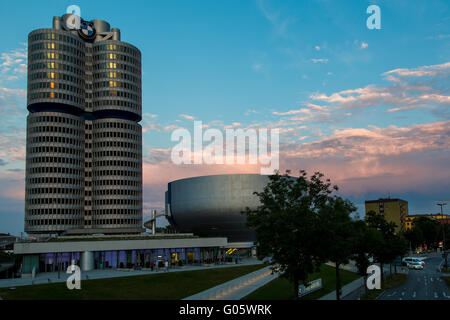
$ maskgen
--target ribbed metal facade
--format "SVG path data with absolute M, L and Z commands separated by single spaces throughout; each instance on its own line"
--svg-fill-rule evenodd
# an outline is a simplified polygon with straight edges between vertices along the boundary
M 140 125 L 142 100 L 141 95 L 141 53 L 137 48 L 120 40 L 120 31 L 116 29 L 109 30 L 109 24 L 100 20 L 94 20 L 91 25 L 98 28 L 96 33 L 85 37 L 80 30 L 71 30 L 65 23 L 67 15 L 55 18 L 52 29 L 40 29 L 30 32 L 28 39 L 28 97 L 26 182 L 25 201 L 25 231 L 29 233 L 61 233 L 70 229 L 94 229 L 116 230 L 122 228 L 141 230 L 142 226 L 142 129 Z
M 247 207 L 255 209 L 260 204 L 259 199 L 253 192 L 262 192 L 269 181 L 268 176 L 255 174 L 225 174 L 181 179 L 169 183 L 166 195 L 166 214 L 177 231 L 193 233 L 200 236 L 211 237 L 227 237 L 229 242 L 250 242 L 255 240 L 253 231 L 246 226 L 246 215 L 242 213 Z

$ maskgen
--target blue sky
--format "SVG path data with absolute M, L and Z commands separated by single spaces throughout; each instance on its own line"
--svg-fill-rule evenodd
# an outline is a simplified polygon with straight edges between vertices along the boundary
M 450 14 L 448 0 L 416 1 L 252 1 L 178 1 L 43 1 L 35 2 L 1 1 L 0 8 L 2 39 L 0 47 L 0 112 L 4 115 L 0 121 L 0 205 L 0 232 L 20 232 L 23 228 L 23 182 L 25 129 L 26 49 L 27 35 L 32 29 L 50 27 L 53 15 L 62 15 L 70 4 L 79 5 L 84 20 L 103 19 L 121 30 L 122 40 L 134 44 L 142 51 L 143 81 L 144 174 L 146 210 L 161 206 L 166 183 L 173 179 L 196 175 L 226 172 L 241 172 L 253 169 L 195 166 L 188 168 L 173 168 L 168 163 L 167 155 L 174 143 L 170 141 L 170 134 L 175 127 L 191 128 L 193 119 L 200 120 L 209 127 L 278 127 L 282 128 L 282 168 L 321 170 L 342 186 L 341 191 L 361 208 L 365 199 L 384 196 L 402 197 L 410 202 L 410 211 L 420 213 L 436 211 L 435 200 L 450 198 L 449 135 Z M 366 26 L 366 8 L 371 4 L 378 4 L 381 10 L 381 30 L 369 30 Z

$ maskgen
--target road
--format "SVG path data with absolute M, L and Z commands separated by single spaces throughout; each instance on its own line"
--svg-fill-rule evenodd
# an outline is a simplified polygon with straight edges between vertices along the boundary
M 436 270 L 442 261 L 442 257 L 434 256 L 425 260 L 425 265 L 423 270 L 409 270 L 406 282 L 402 285 L 385 291 L 377 300 L 450 300 L 450 290 L 445 282 L 441 277 L 441 274 Z

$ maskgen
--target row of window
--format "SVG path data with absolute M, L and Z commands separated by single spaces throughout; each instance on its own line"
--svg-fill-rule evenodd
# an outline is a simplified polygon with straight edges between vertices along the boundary
M 111 106 L 124 107 L 135 110 L 135 112 L 139 112 L 140 114 L 140 104 L 133 103 L 129 101 L 119 100 L 100 100 L 92 103 L 93 107 L 95 107 L 98 109 L 110 109 Z
M 26 220 L 27 226 L 56 226 L 58 225 L 63 226 L 69 225 L 74 226 L 81 226 L 83 223 L 83 219 L 79 218 L 77 219 L 46 219 Z
M 139 76 L 141 75 L 141 71 L 140 68 L 137 68 L 133 66 L 121 63 L 113 62 L 107 62 L 103 63 L 96 63 L 93 65 L 93 69 L 95 72 L 99 70 L 110 69 L 117 69 L 121 70 L 128 71 Z
M 107 138 L 121 138 L 131 140 L 140 141 L 140 135 L 127 132 L 113 131 L 95 131 L 94 129 L 94 139 Z M 94 143 L 94 147 L 100 147 L 100 145 L 96 145 L 96 143 Z
M 77 87 L 63 83 L 53 82 L 36 82 L 38 83 L 33 83 L 28 86 L 28 88 L 32 90 L 41 89 L 59 89 L 69 91 L 71 91 L 78 95 L 85 95 L 86 97 L 84 90 L 78 87 Z
M 40 167 L 28 168 L 28 175 L 33 174 L 53 173 L 64 174 L 73 175 L 77 175 L 79 176 L 83 174 L 83 170 L 79 169 L 69 168 L 65 167 L 44 166 Z
M 84 51 L 81 50 L 72 46 L 64 44 L 65 43 L 51 42 L 36 42 L 38 43 L 34 43 L 29 47 L 31 52 L 39 50 L 59 50 L 64 52 L 68 52 L 81 58 L 82 59 L 84 59 L 85 55 Z
M 29 69 L 30 71 L 34 71 L 42 69 L 57 69 L 65 71 L 70 72 L 79 76 L 83 76 L 84 78 L 84 71 L 81 69 L 64 63 L 52 62 L 45 62 L 47 63 L 41 62 L 37 62 L 29 65 Z
M 122 91 L 110 90 L 100 90 L 102 91 L 97 91 L 93 93 L 93 97 L 95 98 L 110 97 L 117 97 L 129 99 L 133 100 L 140 104 L 141 100 L 141 96 L 127 92 Z
M 128 142 L 116 141 L 105 141 L 103 142 L 98 142 L 94 143 L 94 146 L 95 150 L 102 149 L 119 148 L 123 148 L 131 151 L 132 152 L 141 153 L 140 146 L 140 145 Z
M 82 99 L 77 96 L 69 94 L 56 92 L 38 92 L 36 93 L 29 93 L 29 97 L 31 100 L 40 99 L 58 99 L 70 101 L 72 102 L 80 105 L 84 103 L 84 99 Z
M 30 61 L 43 60 L 45 59 L 50 60 L 59 60 L 72 63 L 84 69 L 85 65 L 85 64 L 83 60 L 79 59 L 76 57 L 70 55 L 66 55 L 62 53 L 54 52 L 37 52 L 39 53 L 34 53 L 30 55 Z
M 114 53 L 103 53 L 101 54 L 97 54 L 93 56 L 94 61 L 103 60 L 115 60 L 119 61 L 130 62 L 135 65 L 140 66 L 140 59 L 137 59 L 133 57 L 127 55 Z
M 109 225 L 129 225 L 138 226 L 142 225 L 142 220 L 138 219 L 98 219 L 100 220 L 94 219 L 92 223 L 94 226 Z
M 116 186 L 120 185 L 121 186 L 125 186 L 140 187 L 141 185 L 141 183 L 139 181 L 127 180 L 122 179 L 118 180 L 110 180 L 106 179 L 104 180 L 96 180 L 95 183 L 96 186 L 107 186 L 105 185 L 112 186 Z
M 108 122 L 102 121 L 98 121 L 100 122 L 93 122 L 93 128 L 96 129 L 115 128 L 132 130 L 135 131 L 140 132 L 140 126 L 137 124 L 133 123 L 129 123 L 112 121 L 106 121 Z
M 84 121 L 83 121 L 76 119 L 62 116 L 58 115 L 57 116 L 49 115 L 35 116 L 33 113 L 33 116 L 29 118 L 31 120 L 29 120 L 31 124 L 35 123 L 44 122 L 48 122 L 55 123 L 55 122 L 59 123 L 68 124 L 76 126 L 81 126 Z
M 103 190 L 95 190 L 93 191 L 94 197 L 97 196 L 104 196 L 119 195 L 123 195 L 139 197 L 143 194 L 142 193 L 141 191 L 126 189 L 105 189 Z
M 65 198 L 53 198 L 43 197 L 39 197 L 37 198 L 27 199 L 26 201 L 26 205 L 48 205 L 53 204 L 64 205 L 77 205 L 81 206 L 83 204 L 83 200 L 81 199 Z
M 67 35 L 47 31 L 45 32 L 36 33 L 34 34 L 29 36 L 29 40 L 31 41 L 46 40 L 52 40 L 61 41 L 75 45 L 79 46 L 80 48 L 84 46 L 84 42 L 75 37 Z
M 83 160 L 65 157 L 52 157 L 49 156 L 45 157 L 32 157 L 29 159 L 30 163 L 35 164 L 50 163 L 57 164 L 55 163 L 67 164 L 76 165 L 80 167 L 82 167 L 84 162 Z
M 39 125 L 35 125 L 37 126 L 30 126 L 29 129 L 29 133 L 43 133 L 47 132 L 60 133 L 74 135 L 79 136 L 83 136 L 84 134 L 84 130 L 76 129 L 69 127 L 61 126 L 57 125 L 49 126 Z
M 137 86 L 126 82 L 114 81 L 110 80 L 112 81 L 107 81 L 95 82 L 93 86 L 95 91 L 96 90 L 103 88 L 122 88 L 124 89 L 133 91 L 139 94 L 141 93 L 140 87 Z
M 63 143 L 73 145 L 80 147 L 83 146 L 84 141 L 80 139 L 75 139 L 52 135 L 38 135 L 40 136 L 32 137 L 28 137 L 27 142 L 28 144 L 41 143 L 59 143 L 59 144 Z
M 96 170 L 93 172 L 93 176 L 96 177 L 113 176 L 117 176 L 134 177 L 139 178 L 141 177 L 141 173 L 136 171 L 120 170 Z
M 122 151 L 102 151 L 100 152 L 94 152 L 94 156 L 95 158 L 110 157 L 116 157 L 129 158 L 140 159 L 140 154 L 130 152 Z
M 32 147 L 28 150 L 32 153 L 61 153 L 75 155 L 82 157 L 83 155 L 83 151 L 77 150 L 73 148 L 58 147 L 50 146 L 42 146 L 38 147 Z
M 106 78 L 121 79 L 122 79 L 130 81 L 134 83 L 139 84 L 141 83 L 140 78 L 141 77 L 136 77 L 133 75 L 126 73 L 114 71 L 110 71 L 112 72 L 97 72 L 93 74 L 94 81 L 95 80 Z
M 115 44 L 111 43 L 112 44 L 97 44 L 93 46 L 93 52 L 96 53 L 103 51 L 109 51 L 120 52 L 125 53 L 134 57 L 140 58 L 140 52 L 136 49 L 123 45 L 119 44 Z
M 38 79 L 45 79 L 58 80 L 68 81 L 81 87 L 85 86 L 84 79 L 80 77 L 76 77 L 65 73 L 51 72 L 36 72 L 34 73 L 29 73 L 28 77 L 29 81 L 32 81 Z
M 28 183 L 33 184 L 68 184 L 74 186 L 84 186 L 84 181 L 83 177 L 76 179 L 72 178 L 56 177 L 38 177 L 34 178 L 28 178 Z
M 104 160 L 102 161 L 94 161 L 93 164 L 94 168 L 97 167 L 101 167 L 116 166 L 131 168 L 141 168 L 141 166 L 140 162 L 135 162 L 119 160 Z M 117 174 L 118 175 L 125 175 L 123 174 Z M 112 170 L 112 171 L 116 171 L 116 170 Z M 117 170 L 117 171 L 121 171 L 119 170 Z M 115 174 L 113 174 L 113 175 L 117 175 Z
M 102 200 L 94 200 L 94 205 L 102 206 L 113 205 L 124 205 L 140 207 L 141 203 L 139 200 L 121 199 L 106 199 Z
M 45 194 L 69 194 L 73 195 L 82 196 L 83 194 L 83 190 L 81 189 L 67 188 L 59 188 L 61 187 L 55 188 L 50 188 L 46 187 L 40 188 L 35 188 L 31 187 L 26 190 L 30 195 L 38 194 L 36 195 Z

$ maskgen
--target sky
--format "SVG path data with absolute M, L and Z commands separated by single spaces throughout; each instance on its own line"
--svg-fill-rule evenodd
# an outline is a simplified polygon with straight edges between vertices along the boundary
M 171 133 L 179 127 L 193 131 L 193 120 L 202 121 L 204 128 L 280 129 L 280 170 L 322 172 L 340 187 L 339 193 L 353 201 L 363 216 L 364 200 L 383 197 L 400 198 L 408 201 L 410 214 L 438 212 L 437 201 L 450 199 L 450 5 L 447 0 L 409 1 L 268 0 L 222 1 L 205 0 L 113 1 L 17 1 L 1 0 L 0 5 L 0 27 L 3 31 L 0 46 L 0 205 L 0 232 L 19 234 L 23 232 L 26 106 L 27 34 L 35 29 L 51 27 L 53 16 L 61 16 L 69 5 L 79 5 L 84 20 L 102 19 L 121 30 L 122 40 L 138 47 L 142 53 L 143 89 L 143 141 L 144 213 L 147 217 L 151 209 L 163 207 L 167 182 L 193 176 L 228 173 L 259 173 L 259 166 L 247 164 L 209 165 L 175 165 L 169 156 L 176 142 L 171 141 Z M 381 29 L 368 29 L 366 8 L 371 4 L 379 5 L 381 14 Z

